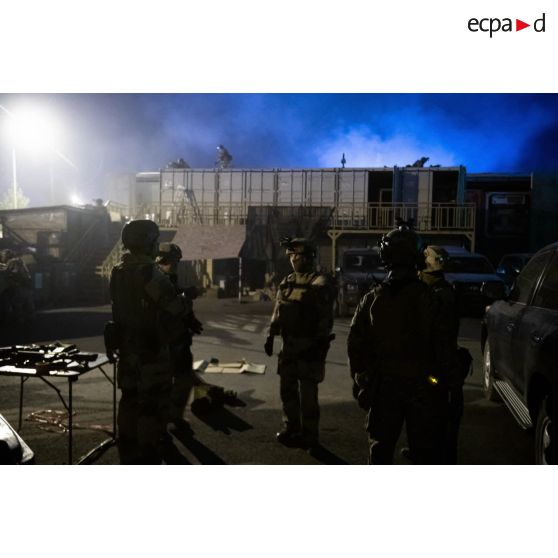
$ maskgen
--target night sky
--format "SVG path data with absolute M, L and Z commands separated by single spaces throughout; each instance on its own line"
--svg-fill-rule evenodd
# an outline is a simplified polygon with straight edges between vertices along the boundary
M 0 95 L 0 104 L 15 114 L 31 104 L 47 112 L 60 129 L 60 138 L 50 146 L 65 155 L 77 168 L 72 167 L 51 150 L 32 151 L 19 145 L 16 152 L 18 183 L 33 206 L 49 204 L 50 169 L 58 203 L 68 201 L 73 193 L 86 202 L 97 197 L 106 197 L 105 184 L 109 175 L 156 170 L 181 157 L 195 168 L 212 168 L 215 162 L 217 144 L 224 144 L 232 155 L 234 168 L 295 168 L 338 167 L 344 152 L 348 167 L 407 165 L 424 156 L 430 157 L 427 165 L 466 165 L 468 172 L 515 172 L 558 169 L 558 95 L 520 94 L 124 94 L 89 95 L 85 94 Z M 5 132 L 8 116 L 0 111 L 0 200 L 10 190 L 12 179 L 12 149 Z

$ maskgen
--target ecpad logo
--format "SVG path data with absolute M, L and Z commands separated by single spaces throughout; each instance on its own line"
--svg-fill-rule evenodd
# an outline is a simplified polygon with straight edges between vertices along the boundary
M 468 22 L 468 29 L 472 32 L 488 32 L 491 39 L 495 32 L 514 32 L 512 18 L 480 18 L 482 19 L 472 18 Z M 541 17 L 535 20 L 532 27 L 535 32 L 545 32 L 545 13 L 543 13 Z M 515 21 L 515 32 L 531 27 L 532 25 L 516 18 Z

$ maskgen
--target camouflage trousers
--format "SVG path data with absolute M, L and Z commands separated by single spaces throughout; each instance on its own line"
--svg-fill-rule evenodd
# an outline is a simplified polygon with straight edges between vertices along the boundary
M 369 464 L 392 464 L 396 444 L 405 423 L 409 449 L 415 464 L 442 464 L 445 460 L 445 450 L 447 431 L 448 397 L 446 388 L 429 384 L 426 378 L 413 379 L 390 376 L 384 376 L 380 381 L 376 392 L 373 396 L 368 418 L 367 430 L 369 434 Z
M 121 464 L 158 464 L 162 462 L 161 443 L 166 430 L 169 413 L 171 389 L 171 366 L 168 360 L 149 363 L 139 363 L 134 357 L 124 358 L 120 360 L 118 367 L 118 382 L 122 393 L 118 409 L 118 449 Z
M 318 384 L 323 381 L 325 373 L 325 361 L 312 362 L 283 358 L 280 353 L 278 363 L 278 373 L 280 377 L 280 393 L 283 410 L 283 421 L 285 429 L 294 433 L 301 433 L 306 440 L 312 443 L 317 443 L 319 438 L 319 425 L 320 411 L 318 397 Z

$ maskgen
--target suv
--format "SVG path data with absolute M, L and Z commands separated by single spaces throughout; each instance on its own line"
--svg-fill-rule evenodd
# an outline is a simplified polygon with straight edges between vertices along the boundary
M 488 400 L 503 399 L 517 422 L 525 429 L 535 428 L 535 460 L 537 464 L 552 463 L 556 460 L 554 447 L 547 451 L 551 441 L 551 420 L 549 416 L 548 401 L 555 402 L 558 395 L 558 243 L 554 243 L 537 252 L 519 274 L 507 299 L 494 302 L 487 311 L 482 324 L 481 347 L 483 352 L 484 392 Z
M 469 315 L 482 316 L 486 306 L 495 300 L 488 295 L 490 289 L 480 292 L 483 285 L 495 283 L 504 287 L 502 278 L 496 272 L 489 260 L 483 255 L 469 252 L 464 248 L 452 246 L 442 247 L 448 252 L 449 258 L 445 273 L 445 279 L 454 287 L 458 308 L 461 315 Z
M 370 289 L 373 285 L 382 281 L 386 275 L 386 271 L 380 260 L 379 252 L 379 248 L 367 248 L 363 249 L 349 249 L 343 253 L 342 268 L 337 268 L 338 294 L 336 309 L 336 314 L 339 316 L 347 315 L 354 311 L 360 300 Z

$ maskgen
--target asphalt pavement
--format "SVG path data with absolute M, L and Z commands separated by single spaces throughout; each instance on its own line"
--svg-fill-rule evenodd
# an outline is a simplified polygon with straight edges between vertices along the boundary
M 365 414 L 352 399 L 350 378 L 346 362 L 346 342 L 350 318 L 337 318 L 334 329 L 336 336 L 328 355 L 325 380 L 320 386 L 321 423 L 320 432 L 323 451 L 315 458 L 302 449 L 289 449 L 275 442 L 275 434 L 281 426 L 281 407 L 275 357 L 267 357 L 262 349 L 272 307 L 272 302 L 240 302 L 236 300 L 200 298 L 195 303 L 196 314 L 204 325 L 203 334 L 195 337 L 193 345 L 194 360 L 217 358 L 222 363 L 243 359 L 268 366 L 265 374 L 203 374 L 205 380 L 236 392 L 237 397 L 231 404 L 209 414 L 196 416 L 188 409 L 185 417 L 192 424 L 193 434 L 175 433 L 173 450 L 167 456 L 167 463 L 175 464 L 365 464 L 367 457 L 367 439 L 364 429 Z M 465 317 L 461 323 L 460 344 L 468 348 L 474 357 L 474 371 L 465 384 L 465 407 L 459 451 L 459 464 L 532 464 L 533 438 L 519 428 L 503 404 L 486 401 L 482 393 L 482 363 L 480 351 L 480 320 Z M 16 343 L 71 342 L 83 351 L 104 352 L 102 333 L 104 323 L 110 319 L 110 306 L 54 309 L 39 313 L 33 325 L 24 329 L 11 328 L 0 331 L 0 347 Z M 73 386 L 74 412 L 74 462 L 105 439 L 112 426 L 112 386 L 98 370 L 82 376 Z M 68 462 L 67 451 L 68 434 L 55 424 L 35 422 L 31 413 L 44 417 L 64 409 L 56 392 L 38 379 L 33 378 L 25 383 L 22 436 L 35 453 L 37 464 L 62 464 Z M 18 425 L 19 379 L 0 375 L 0 413 L 14 426 Z M 112 447 L 96 459 L 96 464 L 118 464 L 117 450 Z M 62 379 L 52 379 L 63 395 L 67 393 L 67 382 Z M 397 451 L 396 463 L 406 464 Z M 399 448 L 406 444 L 404 433 L 399 442 Z

